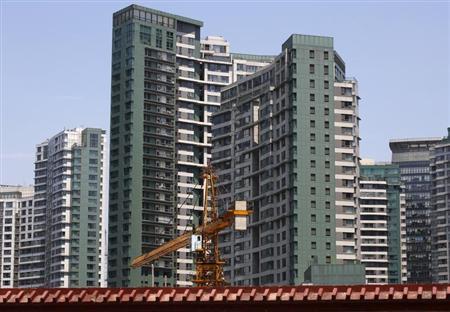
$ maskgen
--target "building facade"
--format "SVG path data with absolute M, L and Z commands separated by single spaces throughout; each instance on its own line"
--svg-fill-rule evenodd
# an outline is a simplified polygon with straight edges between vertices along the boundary
M 358 259 L 357 250 L 357 216 L 359 204 L 359 162 L 360 158 L 359 115 L 359 105 L 358 84 L 356 79 L 345 79 L 340 72 L 345 72 L 344 61 L 335 53 L 335 59 L 336 69 L 334 86 L 335 142 L 335 161 L 336 199 L 335 203 L 336 215 L 336 252 L 337 262 L 343 264 L 356 263 Z
M 131 5 L 115 13 L 113 17 L 113 35 L 111 105 L 110 187 L 109 242 L 109 280 L 111 286 L 145 286 L 154 281 L 155 285 L 170 285 L 189 286 L 194 272 L 192 256 L 189 247 L 179 249 L 176 254 L 163 257 L 153 263 L 153 277 L 150 265 L 131 271 L 129 266 L 133 258 L 151 250 L 192 228 L 196 212 L 203 210 L 201 172 L 211 159 L 211 117 L 220 105 L 220 90 L 238 77 L 265 65 L 268 57 L 254 60 L 239 55 L 234 62 L 229 43 L 223 37 L 211 36 L 201 39 L 200 32 L 203 22 L 135 5 Z M 245 68 L 237 64 L 253 66 Z
M 389 144 L 392 154 L 392 163 L 399 164 L 402 183 L 405 185 L 406 209 L 406 216 L 408 283 L 431 283 L 431 204 L 430 206 L 431 195 L 430 156 L 430 149 L 442 139 L 438 138 L 422 138 L 420 139 L 399 139 L 391 140 Z
M 46 141 L 36 146 L 36 154 L 34 166 L 34 208 L 31 212 L 27 211 L 27 221 L 31 216 L 33 219 L 33 223 L 26 226 L 26 230 L 32 233 L 31 239 L 27 236 L 21 243 L 20 274 L 19 283 L 20 287 L 41 287 L 45 286 L 45 256 L 46 234 L 47 189 L 47 181 L 52 182 L 48 178 L 47 166 L 48 154 L 48 143 Z
M 235 200 L 248 200 L 252 205 L 253 212 L 247 233 L 239 234 L 232 231 L 226 232 L 220 237 L 222 254 L 227 262 L 225 276 L 232 283 L 238 285 L 297 284 L 304 280 L 304 273 L 311 264 L 336 263 L 335 224 L 335 140 L 334 87 L 334 54 L 332 37 L 293 35 L 282 45 L 282 51 L 271 65 L 225 88 L 222 94 L 222 102 L 219 112 L 214 115 L 213 128 L 213 153 L 212 162 L 219 174 L 219 207 L 226 208 Z
M 448 136 L 438 142 L 431 148 L 430 157 L 431 193 L 431 273 L 433 282 L 442 283 L 450 283 L 450 202 L 450 128 L 448 128 Z
M 254 55 L 250 54 L 235 53 L 231 53 L 232 65 L 232 81 L 230 82 L 235 82 L 240 80 L 248 76 L 253 74 L 264 67 L 270 64 L 274 60 L 275 56 Z
M 24 242 L 24 251 L 21 255 L 21 278 L 20 283 L 22 287 L 91 287 L 106 286 L 105 278 L 102 274 L 106 261 L 103 221 L 107 201 L 106 197 L 107 191 L 102 183 L 107 182 L 107 169 L 105 145 L 106 141 L 104 130 L 92 128 L 77 128 L 70 130 L 65 130 L 36 146 L 34 211 L 33 218 L 37 222 L 31 226 L 36 239 Z M 44 270 L 37 271 L 42 265 L 42 258 Z
M 406 240 L 406 206 L 404 188 L 400 179 L 400 171 L 399 166 L 394 164 L 374 163 L 373 161 L 363 160 L 360 167 L 361 181 L 380 181 L 386 183 L 387 215 L 387 226 L 388 268 L 387 283 L 392 284 L 407 283 L 407 278 Z M 384 250 L 384 246 L 362 246 L 363 235 L 364 227 L 360 224 L 360 228 L 361 234 L 359 238 L 360 252 L 375 250 Z M 361 202 L 361 210 L 359 218 L 359 224 L 365 220 L 378 219 L 382 217 L 378 216 L 369 216 L 363 212 L 363 207 Z M 370 198 L 364 200 L 364 203 L 375 201 Z M 364 184 L 361 182 L 361 192 L 363 192 L 362 188 Z M 373 222 L 374 227 L 379 223 Z M 377 244 L 380 242 L 373 242 Z
M 365 268 L 366 284 L 388 284 L 388 269 L 389 265 L 388 250 L 388 213 L 387 182 L 383 179 L 365 177 L 360 180 L 360 201 L 358 217 L 358 257 Z
M 19 287 L 19 277 L 20 259 L 21 245 L 22 241 L 31 235 L 27 230 L 28 223 L 33 221 L 26 216 L 29 210 L 33 210 L 33 187 L 14 186 L 6 185 L 1 185 L 0 188 L 0 288 L 6 288 Z
M 22 201 L 20 215 L 20 245 L 19 268 L 19 277 L 18 281 L 19 287 L 39 287 L 44 286 L 45 268 L 45 214 L 41 209 L 31 205 L 34 200 L 28 200 L 28 207 L 25 208 L 25 203 Z

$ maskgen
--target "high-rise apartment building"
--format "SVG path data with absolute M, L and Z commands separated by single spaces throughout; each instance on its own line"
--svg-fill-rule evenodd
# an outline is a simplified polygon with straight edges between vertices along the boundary
M 388 284 L 388 268 L 389 264 L 388 253 L 388 213 L 387 182 L 382 179 L 371 178 L 367 177 L 360 180 L 360 201 L 358 217 L 358 257 L 365 268 L 366 284 Z
M 225 277 L 234 284 L 245 285 L 280 284 L 298 284 L 304 280 L 304 273 L 311 264 L 336 263 L 335 162 L 335 134 L 334 91 L 335 69 L 342 74 L 346 70 L 338 66 L 333 48 L 333 39 L 329 37 L 293 35 L 282 45 L 282 51 L 269 66 L 223 89 L 220 110 L 213 117 L 213 153 L 212 162 L 219 174 L 219 205 L 223 210 L 235 200 L 248 200 L 252 205 L 253 212 L 248 230 L 241 234 L 230 231 L 220 236 L 222 253 L 226 260 Z
M 28 205 L 25 209 L 25 202 L 22 201 L 20 215 L 20 241 L 19 272 L 18 287 L 37 287 L 44 286 L 45 268 L 45 214 L 39 209 L 32 205 L 33 201 L 28 199 Z
M 193 263 L 189 248 L 181 248 L 176 254 L 163 257 L 153 263 L 154 269 L 152 278 L 150 265 L 131 271 L 129 266 L 133 258 L 153 249 L 186 231 L 191 230 L 195 212 L 203 209 L 200 173 L 211 157 L 211 115 L 220 105 L 220 92 L 222 88 L 240 77 L 266 65 L 270 57 L 253 58 L 245 55 L 230 55 L 230 44 L 222 37 L 210 36 L 200 40 L 200 32 L 203 22 L 135 5 L 131 5 L 115 13 L 113 17 L 113 33 L 111 107 L 110 188 L 108 279 L 111 286 L 140 286 L 150 284 L 153 277 L 155 285 L 192 285 Z
M 430 157 L 431 193 L 431 265 L 432 281 L 440 283 L 450 283 L 450 189 L 450 128 L 448 128 L 448 136 L 439 141 L 431 148 Z
M 19 287 L 19 281 L 20 249 L 22 241 L 26 238 L 31 238 L 27 226 L 32 221 L 25 217 L 29 210 L 33 210 L 33 187 L 14 186 L 6 185 L 0 185 L 0 288 L 4 288 Z
M 36 151 L 34 175 L 34 207 L 31 211 L 27 209 L 25 217 L 27 221 L 32 218 L 33 222 L 27 225 L 24 230 L 30 231 L 31 236 L 26 235 L 25 239 L 21 241 L 21 249 L 19 283 L 19 287 L 41 287 L 45 286 L 45 259 L 46 225 L 47 197 L 47 180 L 50 184 L 52 180 L 48 178 L 47 166 L 48 154 L 48 146 L 47 141 L 36 146 Z
M 50 287 L 73 287 L 106 286 L 104 276 L 100 276 L 106 261 L 105 242 L 102 224 L 106 207 L 106 190 L 103 183 L 107 181 L 107 168 L 105 146 L 106 142 L 104 130 L 92 128 L 78 128 L 70 130 L 65 130 L 36 146 L 34 211 L 27 215 L 37 222 L 29 225 L 33 232 L 33 237 L 27 237 L 21 246 L 24 250 L 20 256 L 21 267 L 19 284 L 23 287 L 45 286 Z M 44 260 L 44 271 L 40 270 Z
M 359 204 L 359 151 L 360 147 L 359 126 L 359 101 L 357 80 L 353 78 L 349 79 L 345 79 L 337 69 L 341 68 L 345 69 L 344 63 L 339 56 L 335 53 L 335 63 L 341 65 L 336 67 L 334 89 L 334 101 L 335 105 L 334 109 L 335 119 L 334 123 L 335 131 L 335 176 L 336 188 L 335 192 L 336 196 L 335 206 L 336 222 L 336 255 L 338 263 L 356 263 L 358 259 L 356 242 L 357 234 L 357 216 Z
M 372 251 L 385 251 L 386 246 L 380 241 L 373 241 L 367 245 L 367 239 L 364 234 L 368 226 L 381 227 L 380 234 L 384 237 L 385 229 L 385 222 L 380 220 L 381 216 L 376 214 L 369 214 L 366 208 L 374 208 L 386 209 L 387 215 L 387 254 L 388 258 L 387 283 L 394 284 L 405 283 L 407 280 L 406 237 L 406 206 L 404 188 L 400 179 L 400 170 L 398 165 L 385 163 L 375 163 L 369 160 L 363 160 L 360 167 L 361 181 L 361 211 L 358 219 L 360 233 L 358 247 L 361 254 Z M 374 181 L 378 181 L 386 184 L 386 195 L 382 194 L 382 191 L 377 191 L 381 197 L 377 198 L 367 198 L 367 181 L 372 182 L 372 188 L 374 188 Z M 387 200 L 385 208 L 378 201 L 385 199 Z M 372 203 L 381 205 L 368 205 Z
M 430 204 L 431 192 L 430 159 L 430 149 L 442 139 L 438 138 L 420 138 L 418 139 L 399 139 L 391 140 L 389 144 L 392 154 L 392 163 L 398 164 L 400 168 L 401 180 L 405 186 L 406 208 L 406 227 L 407 249 L 408 283 L 431 283 L 431 217 L 430 219 L 431 208 Z

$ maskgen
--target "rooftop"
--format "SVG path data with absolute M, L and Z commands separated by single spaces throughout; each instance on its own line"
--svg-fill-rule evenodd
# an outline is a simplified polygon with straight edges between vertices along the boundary
M 203 26 L 203 22 L 201 21 L 182 16 L 169 13 L 149 8 L 141 6 L 134 4 L 132 4 L 114 13 L 113 16 L 120 14 L 127 11 L 131 9 L 136 9 L 152 13 L 157 14 L 168 17 L 173 18 L 178 21 L 180 21 L 191 24 L 201 27 Z
M 391 144 L 400 143 L 417 143 L 436 142 L 442 140 L 442 138 L 436 137 L 429 137 L 425 138 L 410 138 L 396 139 L 392 139 L 388 142 Z
M 241 59 L 254 61 L 261 62 L 267 62 L 269 63 L 273 61 L 276 57 L 277 56 L 269 55 L 256 55 L 252 54 L 236 53 L 231 53 L 231 54 L 234 59 Z
M 450 298 L 450 284 L 435 284 L 419 285 L 364 285 L 342 286 L 282 286 L 260 287 L 184 288 L 89 288 L 31 289 L 0 289 L 0 311 L 14 310 L 18 311 L 37 310 L 45 308 L 45 311 L 56 311 L 62 308 L 66 311 L 110 311 L 167 311 L 210 311 L 213 307 L 215 312 L 224 311 L 262 311 L 278 311 L 282 305 L 284 312 L 291 311 L 321 310 L 334 311 L 354 311 L 381 310 L 385 311 L 428 310 L 438 311 L 447 309 Z

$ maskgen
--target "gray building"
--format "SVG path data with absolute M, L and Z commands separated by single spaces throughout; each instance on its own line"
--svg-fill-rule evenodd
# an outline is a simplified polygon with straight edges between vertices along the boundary
M 398 164 L 400 170 L 401 180 L 405 187 L 406 209 L 406 231 L 408 283 L 431 283 L 431 186 L 430 163 L 430 149 L 442 139 L 438 138 L 418 138 L 416 139 L 399 139 L 391 140 L 389 144 L 392 154 L 392 163 Z
M 130 270 L 129 266 L 133 258 L 151 250 L 192 228 L 195 212 L 203 210 L 201 172 L 211 159 L 211 116 L 220 106 L 220 90 L 233 81 L 266 65 L 270 57 L 255 57 L 243 55 L 231 56 L 229 43 L 221 36 L 211 36 L 201 39 L 200 33 L 203 22 L 135 5 L 131 5 L 113 14 L 113 29 L 111 103 L 110 189 L 108 273 L 109 286 L 147 286 L 151 280 L 151 266 Z M 189 286 L 194 272 L 192 256 L 189 247 L 179 249 L 174 255 L 168 255 L 153 262 L 155 285 L 170 285 Z
M 219 207 L 225 209 L 235 200 L 247 200 L 252 204 L 253 213 L 248 230 L 244 233 L 225 232 L 220 238 L 222 254 L 227 262 L 225 277 L 237 285 L 298 284 L 305 281 L 305 273 L 312 264 L 336 264 L 336 214 L 334 209 L 336 200 L 335 141 L 334 80 L 344 78 L 345 69 L 336 61 L 332 37 L 293 35 L 282 46 L 282 50 L 271 65 L 225 88 L 222 92 L 221 108 L 213 117 L 213 151 L 212 162 L 219 174 Z M 353 254 L 355 229 L 352 221 L 351 236 Z M 353 197 L 350 212 L 354 221 L 355 210 Z M 354 162 L 354 150 L 350 154 Z M 352 108 L 355 103 L 350 99 Z
M 450 283 L 450 202 L 450 128 L 448 128 L 448 136 L 439 141 L 431 148 L 430 155 L 431 194 L 431 268 L 432 282 L 443 283 Z

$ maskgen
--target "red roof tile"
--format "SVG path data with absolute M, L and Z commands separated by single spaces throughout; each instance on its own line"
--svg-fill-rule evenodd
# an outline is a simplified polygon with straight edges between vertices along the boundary
M 333 305 L 337 310 L 338 304 L 363 304 L 368 305 L 385 302 L 391 305 L 400 303 L 406 308 L 405 303 L 410 303 L 414 306 L 418 302 L 430 304 L 442 303 L 450 309 L 450 284 L 428 285 L 368 285 L 346 286 L 302 286 L 258 287 L 191 288 L 91 288 L 51 289 L 0 289 L 0 310 L 7 306 L 17 306 L 56 305 L 72 306 L 77 305 L 94 305 L 99 307 L 116 303 L 124 304 L 157 305 L 177 305 L 182 304 L 186 306 L 199 304 L 226 305 L 234 304 L 245 305 L 251 304 L 276 305 L 281 304 L 300 305 L 322 304 Z

